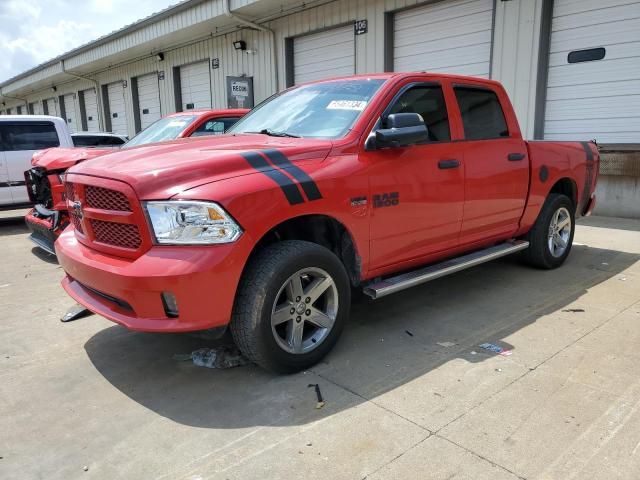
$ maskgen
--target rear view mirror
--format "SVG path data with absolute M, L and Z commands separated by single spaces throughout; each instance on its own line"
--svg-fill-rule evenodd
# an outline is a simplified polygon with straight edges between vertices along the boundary
M 378 129 L 375 133 L 376 143 L 378 147 L 400 147 L 428 141 L 429 137 L 427 128 L 422 117 L 416 113 L 398 113 L 389 115 L 384 123 L 386 128 Z

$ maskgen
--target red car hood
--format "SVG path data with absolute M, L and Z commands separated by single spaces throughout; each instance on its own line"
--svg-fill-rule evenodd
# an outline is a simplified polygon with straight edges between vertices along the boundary
M 68 173 L 96 176 L 124 181 L 132 186 L 141 200 L 167 199 L 187 190 L 208 183 L 242 175 L 254 174 L 258 171 L 241 155 L 245 153 L 274 149 L 279 151 L 293 162 L 325 159 L 333 143 L 327 140 L 271 137 L 257 134 L 243 134 L 177 140 L 160 144 L 154 144 L 118 151 L 80 164 L 70 169 Z
M 65 170 L 79 162 L 112 152 L 112 149 L 82 148 L 66 148 L 58 147 L 42 150 L 35 153 L 32 158 L 32 166 L 37 167 L 42 167 L 49 171 Z

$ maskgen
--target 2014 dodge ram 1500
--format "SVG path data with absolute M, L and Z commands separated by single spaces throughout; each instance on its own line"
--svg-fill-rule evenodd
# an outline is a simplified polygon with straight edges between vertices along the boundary
M 228 328 L 245 356 L 267 369 L 286 372 L 307 368 L 328 352 L 335 343 L 348 317 L 352 286 L 376 298 L 518 250 L 530 264 L 546 269 L 561 266 L 572 247 L 575 216 L 588 214 L 593 206 L 599 157 L 596 145 L 588 142 L 525 142 L 505 90 L 495 81 L 458 76 L 422 73 L 393 73 L 335 79 L 298 86 L 271 97 L 236 124 L 227 135 L 196 143 L 180 141 L 124 151 L 73 167 L 67 174 L 67 200 L 74 228 L 64 231 L 55 246 L 66 275 L 62 286 L 77 301 L 93 311 L 136 331 L 171 332 Z

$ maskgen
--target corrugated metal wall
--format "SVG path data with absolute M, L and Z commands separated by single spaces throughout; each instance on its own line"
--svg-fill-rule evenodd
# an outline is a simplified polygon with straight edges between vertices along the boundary
M 156 71 L 164 71 L 164 80 L 160 80 L 160 93 L 163 116 L 176 110 L 174 91 L 174 67 L 199 61 L 218 58 L 220 67 L 211 71 L 211 87 L 214 108 L 226 108 L 226 77 L 245 75 L 253 77 L 255 102 L 260 102 L 276 91 L 276 77 L 272 57 L 272 45 L 269 33 L 245 28 L 225 35 L 213 36 L 188 45 L 163 50 L 165 61 L 157 62 L 155 55 L 90 75 L 102 85 L 123 80 L 127 82 L 125 93 L 129 136 L 135 133 L 131 78 Z M 368 33 L 355 37 L 355 55 L 356 73 L 380 72 L 384 70 L 385 32 L 385 13 L 430 3 L 418 0 L 337 0 L 331 1 L 311 2 L 304 10 L 269 21 L 265 25 L 275 31 L 279 90 L 286 86 L 286 68 L 285 39 L 335 26 L 348 24 L 365 18 L 368 22 Z M 526 135 L 532 136 L 541 9 L 542 0 L 513 0 L 508 2 L 496 1 L 492 73 L 493 78 L 503 81 L 511 96 Z M 218 13 L 212 5 L 219 3 L 210 0 L 202 3 L 197 18 L 186 15 L 181 24 L 178 20 L 182 15 L 172 19 L 172 25 L 165 25 L 169 19 L 162 20 L 158 25 L 150 25 L 135 35 L 161 35 L 165 28 L 174 29 L 196 25 Z M 57 96 L 93 87 L 90 81 L 74 80 L 57 86 Z M 101 50 L 97 48 L 64 63 L 68 70 L 100 55 Z M 48 89 L 28 95 L 29 102 L 40 101 L 52 95 Z M 244 40 L 250 53 L 237 51 L 233 47 L 233 40 Z M 249 0 L 237 0 L 231 3 L 234 8 L 253 3 Z M 15 108 L 20 102 L 7 102 L 6 108 Z M 126 43 L 123 37 L 122 49 L 135 43 Z

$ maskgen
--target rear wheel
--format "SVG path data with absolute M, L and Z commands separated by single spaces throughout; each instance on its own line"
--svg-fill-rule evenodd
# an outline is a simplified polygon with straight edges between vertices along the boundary
M 301 241 L 285 241 L 267 247 L 252 259 L 243 276 L 237 295 L 230 327 L 234 340 L 244 355 L 257 364 L 270 371 L 288 373 L 307 368 L 319 361 L 333 347 L 341 332 L 349 312 L 350 302 L 350 288 L 347 272 L 338 258 L 328 249 L 313 243 Z
M 567 258 L 572 246 L 575 228 L 575 208 L 573 203 L 567 196 L 560 194 L 550 194 L 545 203 L 533 227 L 527 236 L 530 246 L 524 253 L 524 257 L 527 263 L 540 268 L 551 269 L 559 267 Z

